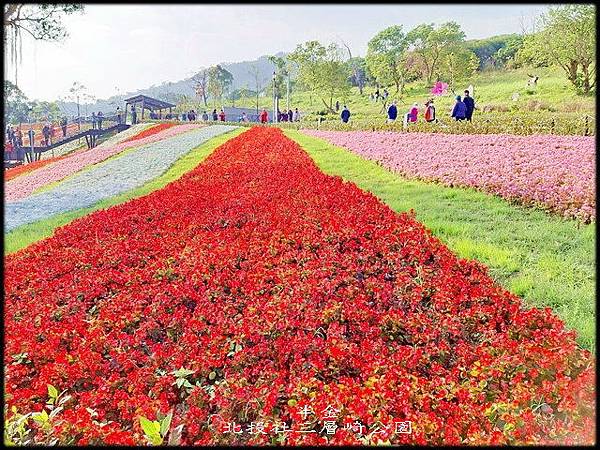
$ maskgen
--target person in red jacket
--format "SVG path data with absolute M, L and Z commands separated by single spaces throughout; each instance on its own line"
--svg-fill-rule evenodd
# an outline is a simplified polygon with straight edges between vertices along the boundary
M 268 114 L 266 110 L 267 109 L 263 109 L 263 110 L 260 115 L 260 122 L 263 123 L 263 124 L 268 122 Z
M 219 117 L 220 121 L 225 121 L 225 114 L 223 109 L 222 108 L 219 114 Z

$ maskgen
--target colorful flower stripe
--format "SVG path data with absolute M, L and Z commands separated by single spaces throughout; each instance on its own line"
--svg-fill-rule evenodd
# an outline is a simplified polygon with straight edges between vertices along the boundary
M 84 172 L 78 174 L 47 191 L 32 195 L 17 202 L 5 203 L 5 233 L 21 225 L 38 221 L 60 213 L 90 206 L 101 200 L 135 188 L 160 175 L 181 156 L 211 138 L 236 128 L 229 126 L 212 126 L 201 128 L 137 148 L 130 152 Z
M 549 309 L 524 309 L 520 299 L 494 284 L 482 264 L 458 259 L 409 214 L 396 214 L 373 196 L 338 178 L 324 175 L 301 148 L 275 128 L 256 127 L 222 145 L 194 170 L 150 195 L 87 216 L 57 230 L 55 236 L 5 258 L 5 361 L 5 385 L 8 410 L 14 405 L 20 413 L 39 409 L 46 399 L 48 383 L 73 396 L 53 422 L 59 442 L 145 445 L 139 417 L 155 420 L 157 413 L 173 412 L 171 430 L 182 424 L 181 444 L 270 444 L 275 435 L 285 444 L 415 443 L 419 444 L 554 443 L 592 443 L 595 435 L 595 366 L 590 354 L 576 347 L 574 336 Z M 400 434 L 380 427 L 407 420 L 412 421 L 412 434 Z M 266 425 L 264 434 L 247 431 L 260 422 Z M 173 372 L 183 368 L 187 370 L 178 384 Z M 332 436 L 323 431 L 327 422 L 338 431 Z
M 161 123 L 154 126 L 150 127 L 142 132 L 126 140 L 125 142 L 128 142 L 144 138 L 151 135 L 158 133 L 172 127 L 177 123 L 169 122 L 167 123 Z
M 425 133 L 364 132 L 347 132 L 304 130 L 306 134 L 326 139 L 335 145 L 342 146 L 362 156 L 381 162 L 387 167 L 408 177 L 439 181 L 450 186 L 467 186 L 483 190 L 520 203 L 536 205 L 559 213 L 567 217 L 575 217 L 587 222 L 595 219 L 595 137 L 569 136 L 546 136 L 472 135 L 459 136 Z
M 56 162 L 66 157 L 66 155 L 58 156 L 53 158 L 45 159 L 37 161 L 27 164 L 23 164 L 19 166 L 5 170 L 4 175 L 4 180 L 7 181 L 11 180 L 19 176 L 52 163 Z
M 12 202 L 22 199 L 28 196 L 37 189 L 43 186 L 60 180 L 79 171 L 89 165 L 98 163 L 122 151 L 127 148 L 159 141 L 166 138 L 177 135 L 183 132 L 202 127 L 195 124 L 185 124 L 167 129 L 160 133 L 152 135 L 142 139 L 131 142 L 123 142 L 107 147 L 97 147 L 84 151 L 75 153 L 61 161 L 60 164 L 54 164 L 40 169 L 11 181 L 5 184 L 5 201 Z

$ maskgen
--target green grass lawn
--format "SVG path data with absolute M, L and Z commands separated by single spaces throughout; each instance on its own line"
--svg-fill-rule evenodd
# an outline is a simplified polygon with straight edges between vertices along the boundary
M 325 173 L 341 177 L 374 194 L 397 212 L 414 210 L 417 219 L 427 227 L 461 258 L 477 259 L 489 267 L 491 276 L 507 289 L 523 298 L 527 305 L 539 307 L 549 306 L 559 314 L 568 327 L 577 331 L 580 345 L 595 353 L 595 224 L 583 225 L 578 222 L 550 215 L 538 209 L 515 206 L 499 198 L 471 189 L 450 188 L 435 184 L 405 179 L 375 163 L 364 159 L 342 148 L 336 147 L 321 139 L 308 136 L 294 130 L 286 130 L 286 135 L 299 143 Z
M 163 187 L 194 168 L 201 162 L 217 147 L 246 130 L 245 128 L 240 128 L 211 139 L 177 160 L 165 173 L 140 187 L 113 197 L 101 201 L 90 207 L 63 213 L 35 223 L 23 225 L 4 235 L 4 251 L 5 255 L 11 254 L 53 234 L 55 229 L 99 209 L 104 209 L 148 194 Z

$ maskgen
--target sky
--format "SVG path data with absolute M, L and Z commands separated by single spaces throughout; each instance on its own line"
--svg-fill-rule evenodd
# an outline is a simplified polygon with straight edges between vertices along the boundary
M 547 9 L 546 5 L 534 4 L 478 5 L 251 5 L 95 4 L 86 6 L 84 12 L 63 17 L 63 22 L 69 34 L 61 43 L 35 41 L 24 32 L 22 46 L 22 60 L 17 68 L 19 88 L 31 99 L 52 101 L 65 97 L 74 81 L 82 83 L 94 97 L 104 99 L 116 94 L 123 94 L 169 81 L 175 82 L 190 76 L 200 69 L 217 63 L 246 61 L 282 51 L 291 51 L 300 43 L 315 39 L 325 43 L 346 41 L 354 55 L 365 55 L 368 41 L 378 32 L 391 25 L 402 25 L 405 32 L 422 23 L 441 23 L 452 20 L 458 22 L 469 40 L 507 33 L 520 33 L 524 27 L 531 28 L 534 18 Z M 5 77 L 14 82 L 15 73 L 5 50 Z

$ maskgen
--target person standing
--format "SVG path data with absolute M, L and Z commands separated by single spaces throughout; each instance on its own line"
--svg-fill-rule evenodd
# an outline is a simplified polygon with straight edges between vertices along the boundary
M 202 120 L 203 122 L 207 122 L 209 119 L 208 115 L 206 111 L 207 110 L 204 110 L 202 116 Z
M 379 100 L 380 94 L 379 88 L 377 88 L 375 92 L 375 102 L 377 102 Z
M 21 128 L 17 128 L 16 136 L 17 146 L 19 147 L 23 147 L 23 134 Z
M 426 122 L 432 122 L 436 121 L 435 112 L 435 107 L 433 104 L 433 99 L 431 99 L 426 102 L 425 107 L 426 105 L 425 118 Z
M 132 125 L 135 125 L 137 122 L 137 115 L 135 107 L 132 105 L 131 109 L 132 121 Z
M 456 102 L 453 108 L 452 112 L 451 117 L 455 118 L 456 121 L 460 121 L 465 120 L 466 116 L 466 107 L 465 103 L 461 101 L 461 97 L 460 96 L 456 96 Z
M 348 123 L 351 114 L 349 110 L 345 104 L 344 106 L 340 116 L 343 123 Z
M 225 113 L 222 107 L 219 114 L 219 117 L 220 121 L 225 122 L 226 118 Z
M 398 111 L 397 110 L 396 101 L 393 101 L 389 108 L 387 113 L 388 115 L 388 122 L 395 122 L 395 121 L 397 118 Z
M 339 101 L 336 100 L 335 106 L 336 110 L 336 112 L 339 111 L 340 106 Z
M 102 128 L 103 114 L 100 110 L 97 114 L 98 128 L 100 131 Z
M 92 128 L 95 129 L 96 129 L 97 123 L 97 118 L 95 113 L 93 111 L 91 116 L 92 124 Z
M 418 104 L 414 102 L 413 106 L 410 111 L 410 116 L 409 121 L 412 123 L 416 123 L 418 118 Z
M 268 122 L 268 114 L 266 110 L 267 109 L 263 109 L 260 115 L 260 121 L 263 125 L 264 124 Z
M 300 120 L 300 114 L 298 108 L 295 108 L 295 110 L 293 114 L 293 121 L 295 122 L 299 122 Z
M 465 90 L 464 93 L 463 103 L 464 103 L 466 107 L 466 111 L 465 116 L 466 120 L 471 121 L 472 119 L 473 112 L 475 108 L 475 104 L 474 100 L 470 95 L 470 94 L 469 90 Z
M 50 128 L 48 124 L 49 123 L 45 123 L 42 129 L 42 132 L 44 140 L 44 144 L 46 147 L 49 146 L 50 132 Z
M 63 137 L 64 138 L 66 138 L 67 134 L 67 128 L 68 120 L 66 116 L 63 116 L 63 117 L 60 124 L 62 129 Z
M 289 109 L 288 112 L 288 118 L 289 122 L 292 122 L 293 120 L 293 113 L 292 109 Z

